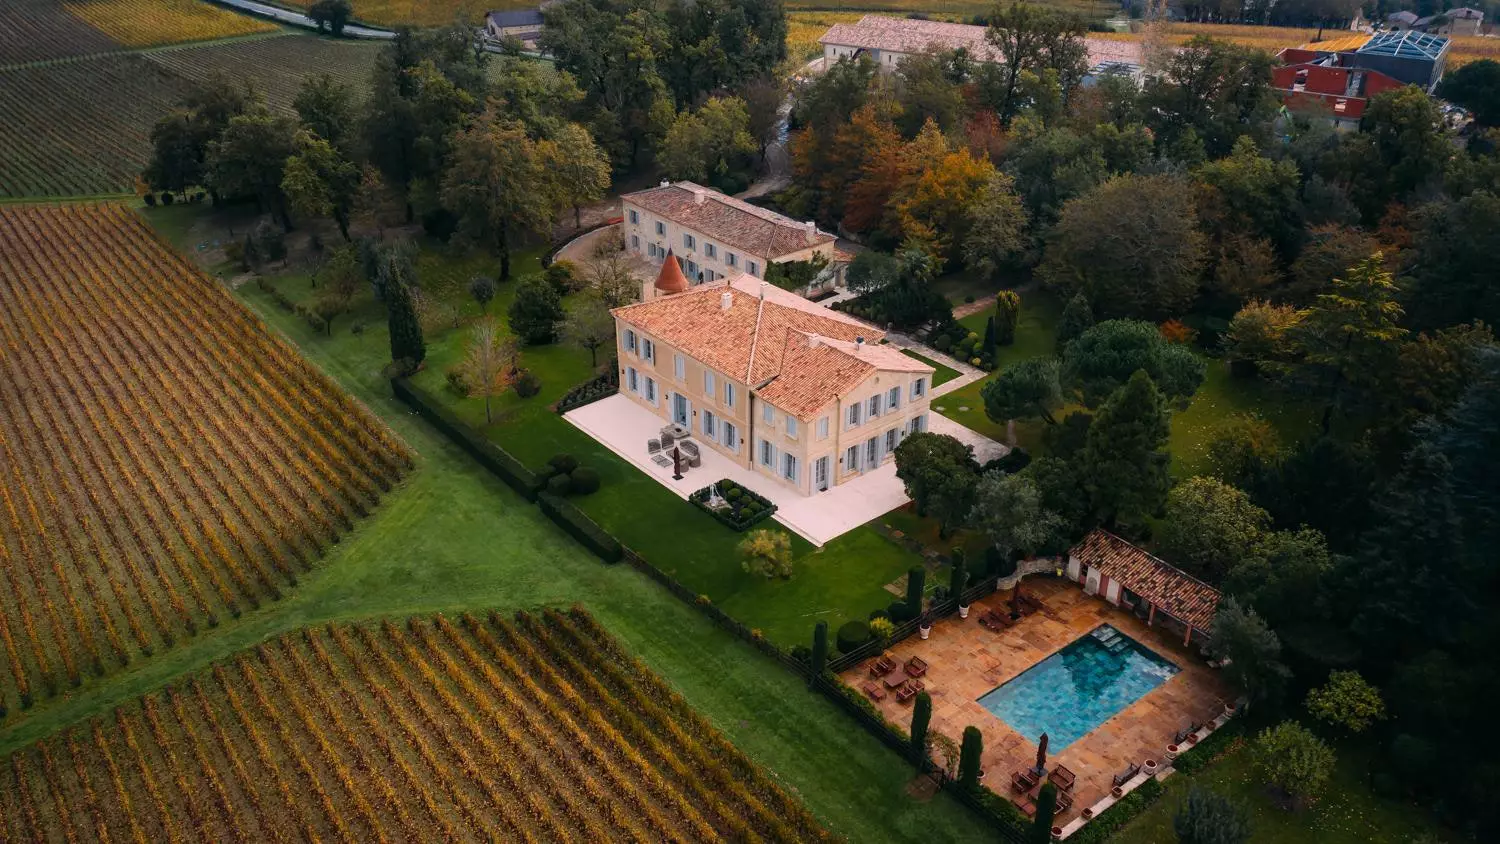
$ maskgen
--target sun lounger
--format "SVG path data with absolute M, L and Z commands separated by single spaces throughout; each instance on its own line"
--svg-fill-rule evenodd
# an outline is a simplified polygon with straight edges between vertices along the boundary
M 648 455 L 653 455 L 659 453 L 662 447 L 660 440 L 654 438 L 648 440 L 647 446 L 648 450 Z
M 1011 780 L 1011 787 L 1013 791 L 1019 794 L 1024 794 L 1028 792 L 1037 785 L 1037 778 L 1029 771 L 1024 770 L 1013 772 Z
M 1036 811 L 1035 803 L 1028 799 L 1023 801 L 1018 806 L 1018 808 L 1026 818 L 1034 818 Z
M 883 700 L 886 696 L 886 692 L 878 683 L 870 682 L 865 685 L 863 689 L 866 695 L 876 702 Z
M 918 678 L 924 676 L 929 666 L 920 657 L 914 656 L 905 663 L 905 672 L 909 677 Z
M 869 672 L 872 677 L 882 677 L 890 673 L 896 666 L 894 659 L 888 654 L 883 654 L 870 667 Z
M 1141 770 L 1139 764 L 1131 763 L 1126 769 L 1112 777 L 1112 787 L 1118 787 L 1122 786 L 1127 782 L 1137 776 Z
M 1064 766 L 1058 765 L 1051 772 L 1048 779 L 1055 784 L 1060 790 L 1066 791 L 1070 791 L 1073 787 L 1076 780 L 1074 773 Z

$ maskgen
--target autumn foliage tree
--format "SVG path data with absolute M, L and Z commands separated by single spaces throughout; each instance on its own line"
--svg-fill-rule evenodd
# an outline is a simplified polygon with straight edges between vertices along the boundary
M 486 316 L 474 324 L 460 369 L 468 396 L 484 398 L 487 424 L 493 422 L 491 399 L 504 393 L 513 381 L 517 370 L 518 353 L 514 339 L 506 337 L 494 319 Z

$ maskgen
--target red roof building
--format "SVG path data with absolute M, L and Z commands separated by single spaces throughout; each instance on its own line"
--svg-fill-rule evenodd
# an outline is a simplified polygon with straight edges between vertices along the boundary
M 1402 87 L 1401 82 L 1381 72 L 1364 68 L 1331 66 L 1307 59 L 1303 54 L 1309 51 L 1292 48 L 1281 52 L 1281 59 L 1288 63 L 1272 70 L 1272 84 L 1289 110 L 1296 112 L 1313 113 L 1333 120 L 1336 125 L 1352 128 L 1358 124 L 1370 99 L 1377 94 Z

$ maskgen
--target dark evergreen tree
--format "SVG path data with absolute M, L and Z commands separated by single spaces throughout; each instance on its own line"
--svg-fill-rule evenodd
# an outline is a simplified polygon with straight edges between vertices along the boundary
M 923 610 L 923 595 L 925 588 L 925 577 L 926 571 L 925 567 L 919 565 L 910 568 L 908 574 L 906 601 L 908 611 L 913 618 L 920 616 Z
M 1035 803 L 1036 809 L 1032 824 L 1027 834 L 1027 844 L 1048 844 L 1052 839 L 1051 832 L 1056 810 L 1056 786 L 1049 782 L 1043 784 L 1038 793 Z
M 558 325 L 566 316 L 556 289 L 542 277 L 538 276 L 523 280 L 518 287 L 508 313 L 510 327 L 523 343 L 529 345 L 540 345 L 553 342 L 556 338 Z
M 1069 343 L 1094 325 L 1095 321 L 1091 307 L 1087 299 L 1082 293 L 1077 293 L 1069 300 L 1062 313 L 1056 329 L 1056 341 L 1058 354 L 1063 353 Z
M 1001 290 L 997 296 L 996 305 L 996 314 L 990 319 L 993 326 L 993 341 L 1001 346 L 1009 346 L 1014 343 L 1021 305 L 1020 296 L 1011 290 Z
M 964 561 L 960 555 L 961 549 L 955 548 L 954 553 L 954 558 L 950 576 L 950 582 L 949 589 L 951 597 L 955 600 L 960 600 L 963 591 L 967 588 L 969 578 Z
M 995 317 L 992 315 L 987 318 L 983 340 L 982 350 L 985 354 L 994 355 L 996 344 L 996 328 Z
M 1170 431 L 1164 398 L 1146 373 L 1139 370 L 1104 403 L 1090 425 L 1084 447 L 1079 457 L 1081 478 L 1095 517 L 1108 526 L 1121 521 L 1136 525 L 1162 508 L 1170 485 L 1169 456 L 1165 448 Z
M 406 372 L 414 371 L 424 361 L 426 351 L 420 322 L 416 309 L 413 266 L 406 250 L 398 248 L 383 249 L 378 273 L 379 285 L 384 292 L 387 309 L 392 361 Z
M 826 670 L 828 653 L 828 626 L 826 621 L 820 620 L 815 624 L 813 643 L 811 654 L 811 671 L 809 677 L 809 688 L 813 685 L 816 678 L 821 676 Z
M 979 787 L 978 779 L 981 768 L 981 759 L 983 751 L 983 735 L 977 727 L 970 726 L 965 728 L 961 739 L 958 779 L 961 786 L 971 789 Z
M 914 702 L 910 733 L 910 750 L 919 773 L 924 771 L 928 756 L 927 751 L 928 732 L 932 709 L 932 701 L 927 692 L 923 691 L 917 694 Z
M 1174 816 L 1173 825 L 1178 844 L 1243 844 L 1249 839 L 1250 829 L 1248 818 L 1243 809 L 1227 798 L 1199 786 L 1194 785 Z

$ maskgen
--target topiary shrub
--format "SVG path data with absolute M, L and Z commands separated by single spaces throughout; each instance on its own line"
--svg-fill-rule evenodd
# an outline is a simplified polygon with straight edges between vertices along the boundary
M 863 621 L 853 620 L 841 625 L 836 635 L 836 641 L 839 651 L 846 654 L 851 652 L 870 641 L 871 637 L 869 624 Z
M 933 343 L 934 348 L 941 352 L 946 352 L 950 350 L 953 344 L 951 339 L 946 335 L 940 335 Z
M 871 620 L 878 618 L 889 618 L 889 614 L 885 608 L 878 608 L 873 610 L 868 614 L 868 618 Z
M 579 467 L 571 472 L 572 490 L 576 495 L 587 495 L 597 491 L 601 483 L 598 471 L 590 467 Z
M 888 616 L 894 623 L 899 624 L 909 621 L 916 617 L 909 604 L 904 601 L 895 601 L 890 604 L 887 609 Z
M 739 501 L 743 496 L 743 492 L 739 487 L 734 487 L 723 493 L 725 499 L 732 502 Z
M 547 482 L 547 491 L 560 497 L 565 497 L 572 492 L 572 480 L 568 475 L 562 474 L 557 474 L 549 478 Z
M 577 459 L 572 456 L 565 453 L 561 453 L 554 456 L 547 461 L 548 465 L 558 474 L 569 474 L 579 467 Z
M 522 370 L 517 377 L 513 384 L 516 394 L 522 398 L 531 398 L 540 392 L 541 386 L 539 379 L 529 370 Z

